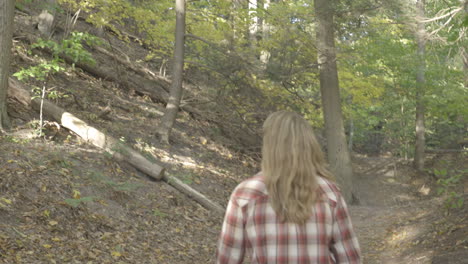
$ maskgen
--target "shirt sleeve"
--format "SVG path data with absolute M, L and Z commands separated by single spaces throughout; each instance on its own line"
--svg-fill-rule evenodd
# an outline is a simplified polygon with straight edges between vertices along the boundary
M 343 263 L 348 263 L 357 264 L 361 263 L 361 255 L 358 240 L 354 232 L 349 214 L 347 208 L 346 204 L 342 196 L 339 196 L 336 207 L 334 211 L 334 221 L 332 229 L 332 236 L 333 238 L 331 247 L 331 251 L 335 257 L 336 263 L 342 264 Z
M 245 251 L 245 235 L 243 215 L 242 209 L 237 203 L 235 199 L 232 196 L 228 204 L 225 216 L 221 233 L 218 243 L 216 258 L 216 264 L 239 264 L 243 262 L 244 255 Z

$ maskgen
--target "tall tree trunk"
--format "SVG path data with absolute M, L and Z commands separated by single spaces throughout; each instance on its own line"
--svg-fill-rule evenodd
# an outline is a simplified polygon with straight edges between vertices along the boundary
M 468 49 L 464 47 L 462 47 L 461 54 L 463 62 L 464 81 L 464 85 L 465 89 L 468 89 Z M 468 17 L 468 14 L 467 15 Z
M 265 40 L 269 38 L 271 27 L 271 25 L 266 22 L 265 19 L 262 19 L 260 25 L 261 23 L 262 32 L 261 37 L 262 35 L 262 40 Z M 260 57 L 260 61 L 264 67 L 268 64 L 270 57 L 270 53 L 269 51 L 264 49 L 265 50 L 261 50 Z M 263 0 L 263 6 L 264 10 L 268 10 L 271 0 Z
M 465 89 L 467 89 L 468 87 L 468 48 L 465 46 L 463 46 L 461 51 L 463 63 L 463 71 L 465 79 L 464 81 Z M 465 17 L 468 17 L 468 0 L 465 0 L 465 2 L 463 5 L 463 11 L 465 15 Z
M 348 149 L 350 153 L 353 151 L 353 145 L 354 129 L 354 122 L 352 117 L 350 117 L 349 124 L 349 136 L 348 145 Z
M 415 131 L 416 135 L 415 146 L 414 167 L 421 172 L 424 169 L 425 149 L 425 112 L 424 95 L 426 83 L 425 76 L 426 67 L 425 60 L 426 31 L 424 22 L 420 22 L 425 18 L 425 9 L 424 11 L 425 0 L 418 0 L 416 3 L 417 25 L 416 34 L 416 39 L 418 47 L 417 54 L 417 60 L 418 64 L 417 68 L 416 85 L 416 124 Z
M 183 71 L 184 59 L 185 31 L 185 0 L 176 0 L 176 20 L 175 41 L 174 60 L 172 76 L 172 84 L 170 90 L 170 94 L 164 115 L 161 121 L 161 126 L 158 132 L 162 142 L 169 143 L 169 137 L 178 112 L 182 94 Z
M 341 107 L 340 95 L 337 70 L 333 23 L 333 7 L 334 1 L 328 0 L 314 0 L 316 19 L 316 37 L 319 69 L 320 71 L 320 87 L 325 123 L 325 128 L 327 141 L 328 159 L 331 170 L 335 175 L 340 186 L 344 197 L 346 201 L 351 202 L 352 198 L 352 178 L 353 174 L 350 156 L 346 142 Z
M 15 0 L 1 0 L 0 3 L 0 130 L 3 130 L 5 128 L 9 128 L 10 124 L 8 115 L 7 114 L 7 102 L 8 80 L 9 74 L 11 53 L 12 41 L 12 36 L 14 16 L 14 10 Z
M 468 49 L 466 46 L 462 46 L 461 49 L 460 53 L 462 58 L 463 64 L 463 73 L 465 78 L 463 84 L 465 85 L 465 89 L 467 89 L 468 87 Z M 468 0 L 465 0 L 465 2 L 463 5 L 463 10 L 465 17 L 468 17 Z
M 258 0 L 249 0 L 248 3 L 248 12 L 250 20 L 249 31 L 249 35 L 250 45 L 254 47 L 255 47 L 257 40 L 257 36 L 259 29 L 260 26 L 258 13 L 258 9 L 260 1 Z

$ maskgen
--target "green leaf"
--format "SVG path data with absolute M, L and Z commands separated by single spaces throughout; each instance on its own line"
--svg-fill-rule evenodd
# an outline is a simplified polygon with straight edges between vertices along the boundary
M 90 202 L 94 200 L 96 198 L 92 196 L 88 196 L 86 197 L 82 197 L 78 199 L 72 199 L 74 198 L 66 199 L 65 198 L 65 202 L 69 205 L 73 207 L 77 207 L 82 203 L 86 202 Z

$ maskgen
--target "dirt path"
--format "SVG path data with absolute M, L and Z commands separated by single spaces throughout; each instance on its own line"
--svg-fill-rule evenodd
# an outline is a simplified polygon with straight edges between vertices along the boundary
M 443 208 L 443 200 L 436 197 L 430 198 L 423 193 L 431 190 L 421 182 L 417 180 L 409 165 L 403 165 L 395 160 L 382 158 L 363 158 L 356 161 L 357 178 L 355 187 L 361 204 L 349 206 L 355 228 L 360 240 L 365 263 L 372 264 L 383 263 L 387 264 L 406 263 L 468 263 L 467 243 L 466 238 L 467 232 L 465 216 L 467 210 L 460 210 L 457 215 L 447 218 L 440 209 Z M 441 254 L 442 249 L 445 253 Z

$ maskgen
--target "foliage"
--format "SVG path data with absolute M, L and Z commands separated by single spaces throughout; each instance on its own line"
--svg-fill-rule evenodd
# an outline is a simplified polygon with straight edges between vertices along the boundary
M 153 211 L 153 215 L 160 218 L 164 218 L 168 216 L 168 214 L 163 212 L 162 211 L 158 209 L 154 209 Z
M 463 192 L 457 192 L 456 189 L 460 182 L 463 177 L 463 174 L 466 174 L 468 171 L 456 171 L 450 174 L 447 169 L 434 169 L 434 173 L 438 179 L 437 183 L 439 186 L 437 190 L 437 194 L 446 196 L 447 198 L 445 202 L 446 209 L 453 209 L 462 208 L 464 203 Z
M 287 109 L 299 112 L 308 118 L 315 127 L 323 126 L 316 55 L 313 7 L 310 1 L 273 1 L 267 6 L 249 7 L 248 2 L 219 0 L 211 1 L 187 1 L 186 72 L 206 86 L 205 93 L 221 106 L 236 114 L 227 116 L 226 122 L 255 134 L 267 113 L 277 109 Z M 408 158 L 412 156 L 412 145 L 414 141 L 414 125 L 416 57 L 416 45 L 413 32 L 415 20 L 411 3 L 399 0 L 386 1 L 378 4 L 367 0 L 341 1 L 336 6 L 337 57 L 343 109 L 346 124 L 353 123 L 347 130 L 351 134 L 357 151 L 388 151 L 395 155 Z M 435 148 L 450 145 L 459 140 L 466 125 L 467 108 L 462 106 L 468 99 L 468 93 L 463 83 L 464 73 L 460 53 L 466 45 L 466 23 L 459 0 L 426 0 L 427 23 L 426 28 L 431 34 L 427 44 L 427 84 L 425 97 L 427 137 L 428 146 Z M 175 14 L 172 0 L 153 1 L 147 0 L 130 1 L 124 0 L 91 0 L 85 1 L 59 0 L 62 9 L 88 11 L 87 21 L 101 27 L 106 27 L 126 41 L 136 41 L 147 48 L 146 61 L 162 69 L 171 61 L 174 42 Z M 75 33 L 69 43 L 65 41 L 61 45 L 43 44 L 80 61 L 89 61 L 89 57 L 80 51 L 82 42 L 88 41 L 86 35 L 80 36 Z M 39 76 L 41 72 L 59 70 L 60 60 L 56 65 L 52 61 L 22 74 L 29 77 Z M 260 29 L 255 36 L 249 36 L 249 29 L 255 16 L 261 22 Z M 262 54 L 270 54 L 266 62 L 260 59 Z M 227 128 L 235 135 L 241 134 Z
M 25 68 L 12 75 L 14 76 L 21 80 L 32 78 L 33 78 L 40 81 L 45 81 L 47 77 L 51 74 L 57 73 L 63 71 L 65 68 L 61 66 L 59 61 L 57 60 L 48 61 L 46 60 L 41 60 L 40 64 L 26 68 Z
M 96 197 L 89 196 L 85 197 L 81 197 L 81 193 L 77 190 L 73 190 L 73 198 L 65 199 L 65 203 L 73 207 L 78 207 L 80 204 L 88 202 L 92 202 L 95 198 Z
M 89 196 L 85 197 L 74 199 L 76 198 L 70 199 L 65 199 L 65 202 L 69 205 L 73 207 L 78 207 L 80 204 L 88 202 L 91 202 L 96 198 Z
M 108 177 L 105 176 L 101 173 L 97 172 L 93 172 L 90 176 L 90 178 L 96 182 L 105 184 L 107 186 L 111 187 L 113 190 L 118 191 L 127 192 L 131 192 L 143 186 L 142 184 L 134 183 L 128 182 L 130 181 L 122 182 L 117 182 Z
M 51 75 L 65 70 L 61 56 L 66 56 L 71 57 L 74 63 L 81 62 L 94 64 L 95 62 L 90 53 L 83 46 L 83 42 L 89 45 L 96 45 L 100 43 L 96 37 L 89 34 L 90 33 L 77 32 L 73 32 L 69 38 L 62 40 L 60 44 L 51 40 L 38 39 L 38 41 L 32 45 L 30 53 L 32 53 L 32 49 L 40 48 L 43 49 L 49 49 L 53 55 L 51 60 L 40 59 L 40 63 L 37 65 L 22 69 L 14 74 L 12 74 L 20 80 L 32 78 L 41 81 L 45 81 Z

